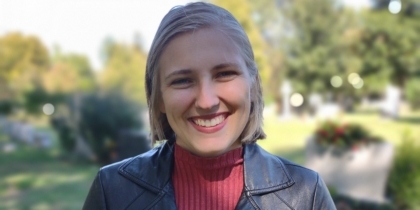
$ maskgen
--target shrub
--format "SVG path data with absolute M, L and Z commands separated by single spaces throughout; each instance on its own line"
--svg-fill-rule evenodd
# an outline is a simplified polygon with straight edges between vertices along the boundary
M 101 162 L 106 163 L 111 162 L 113 158 L 112 156 L 116 151 L 118 137 L 121 130 L 141 130 L 143 126 L 140 116 L 140 107 L 137 107 L 134 103 L 130 101 L 121 94 L 115 93 L 110 93 L 106 94 L 93 94 L 89 95 L 83 99 L 83 105 L 80 110 L 80 118 L 79 130 L 93 150 Z
M 378 142 L 382 140 L 380 138 L 371 136 L 365 128 L 358 124 L 341 124 L 336 122 L 330 121 L 322 122 L 315 132 L 315 138 L 316 142 L 320 144 L 325 146 L 332 145 L 346 149 L 356 149 L 359 145 L 367 144 L 373 142 Z
M 54 104 L 54 106 L 61 104 L 66 102 L 68 95 L 64 93 L 48 93 L 44 88 L 39 86 L 35 86 L 33 89 L 24 93 L 24 102 L 22 105 L 26 112 L 33 115 L 37 115 L 42 114 L 42 108 L 44 104 L 49 103 Z
M 7 115 L 11 113 L 12 113 L 13 109 L 13 108 L 15 104 L 12 100 L 0 100 L 0 115 Z
M 81 96 L 75 97 L 67 104 L 68 110 L 61 115 L 55 116 L 51 122 L 53 126 L 58 132 L 61 144 L 64 149 L 71 152 L 75 149 L 77 135 L 82 137 L 95 155 L 98 162 L 102 164 L 106 164 L 115 160 L 115 155 L 118 142 L 118 138 L 122 130 L 141 130 L 143 126 L 140 116 L 141 109 L 134 103 L 130 101 L 121 94 L 115 93 L 94 93 Z
M 410 136 L 409 133 L 405 133 L 403 137 L 402 143 L 397 149 L 393 167 L 391 171 L 388 183 L 388 193 L 394 203 L 398 209 L 420 209 L 420 146 L 419 142 L 416 142 L 415 139 Z
M 56 117 L 51 119 L 51 124 L 53 128 L 57 131 L 61 146 L 65 152 L 71 152 L 75 149 L 76 143 L 76 138 L 77 136 L 75 131 L 70 124 L 70 120 L 63 117 Z
M 408 80 L 405 86 L 405 95 L 407 100 L 410 104 L 413 109 L 419 109 L 420 107 L 420 96 L 419 98 L 420 92 L 420 79 L 418 76 L 416 79 L 416 77 Z

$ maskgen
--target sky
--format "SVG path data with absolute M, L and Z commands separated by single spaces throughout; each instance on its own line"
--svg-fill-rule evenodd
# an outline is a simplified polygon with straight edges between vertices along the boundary
M 62 52 L 83 54 L 88 56 L 94 69 L 99 70 L 102 66 L 100 61 L 99 52 L 102 44 L 105 39 L 109 37 L 119 42 L 133 43 L 135 34 L 139 34 L 146 50 L 149 49 L 158 26 L 162 18 L 173 6 L 182 5 L 191 0 L 155 0 L 151 1 L 147 0 L 0 0 L 0 37 L 11 32 L 20 32 L 26 35 L 36 35 L 51 51 L 55 45 L 59 46 Z
M 95 70 L 101 69 L 101 63 L 99 54 L 102 44 L 106 38 L 111 38 L 116 41 L 127 43 L 133 43 L 135 34 L 139 34 L 141 38 L 145 51 L 149 49 L 158 26 L 162 18 L 173 6 L 186 4 L 192 0 L 81 0 L 0 0 L 0 37 L 11 32 L 20 32 L 26 35 L 36 35 L 49 48 L 51 53 L 54 46 L 59 46 L 62 52 L 67 53 L 76 53 L 88 56 Z M 369 0 L 341 0 L 346 4 L 357 8 L 365 6 Z

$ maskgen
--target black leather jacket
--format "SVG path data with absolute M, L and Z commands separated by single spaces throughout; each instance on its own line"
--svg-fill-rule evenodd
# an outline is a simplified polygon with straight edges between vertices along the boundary
M 83 208 L 87 210 L 100 209 L 120 210 L 125 209 L 148 209 L 165 210 L 176 209 L 174 191 L 171 179 L 173 164 L 173 143 L 167 143 L 138 156 L 101 168 L 91 187 Z M 295 209 L 299 210 L 320 209 L 325 210 L 336 209 L 327 188 L 319 175 L 315 172 L 268 153 L 256 144 L 246 144 L 244 148 L 244 190 L 235 209 Z

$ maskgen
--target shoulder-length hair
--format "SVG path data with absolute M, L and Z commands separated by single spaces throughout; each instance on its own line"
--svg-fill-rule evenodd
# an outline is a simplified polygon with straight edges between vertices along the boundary
M 242 143 L 252 143 L 259 139 L 264 139 L 266 136 L 262 128 L 263 112 L 263 103 L 260 76 L 255 62 L 252 48 L 248 38 L 243 28 L 230 12 L 220 7 L 207 3 L 198 2 L 194 3 L 190 3 L 184 6 L 177 6 L 171 9 L 166 15 L 161 22 L 155 36 L 147 59 L 145 80 L 146 82 L 146 90 L 151 132 L 151 138 L 153 143 L 159 140 L 175 140 L 176 136 L 169 123 L 165 114 L 160 111 L 159 108 L 161 97 L 159 74 L 159 63 L 160 57 L 165 48 L 171 40 L 178 35 L 194 31 L 203 28 L 214 27 L 219 29 L 229 37 L 237 45 L 244 60 L 248 71 L 252 79 L 251 90 L 251 107 L 249 119 L 240 137 Z

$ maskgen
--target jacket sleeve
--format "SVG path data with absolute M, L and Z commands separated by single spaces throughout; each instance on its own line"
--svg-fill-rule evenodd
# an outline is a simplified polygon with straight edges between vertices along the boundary
M 314 197 L 313 201 L 314 201 L 312 209 L 315 210 L 321 210 L 319 209 L 326 210 L 336 210 L 336 208 L 328 189 L 324 182 L 319 176 L 317 173 L 317 184 L 315 190 Z
M 90 210 L 94 209 L 103 210 L 107 209 L 105 199 L 104 190 L 102 185 L 101 176 L 101 172 L 100 170 L 95 178 L 93 183 L 90 189 L 87 197 L 83 206 L 83 210 Z

